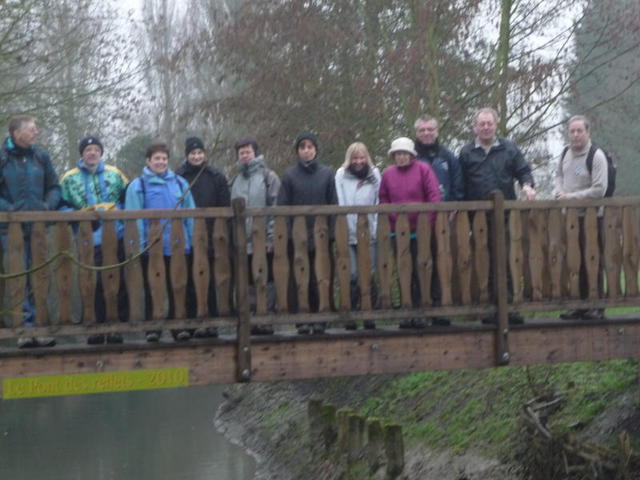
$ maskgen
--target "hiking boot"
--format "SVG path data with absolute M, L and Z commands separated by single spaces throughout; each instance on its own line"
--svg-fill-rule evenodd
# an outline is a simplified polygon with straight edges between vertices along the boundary
M 104 334 L 94 334 L 87 337 L 87 344 L 90 345 L 97 345 L 102 344 L 105 342 L 105 338 Z
M 399 321 L 399 328 L 402 329 L 409 329 L 413 328 L 412 321 L 410 318 L 406 318 Z
M 146 341 L 150 343 L 154 343 L 159 341 L 161 335 L 161 331 L 150 331 L 146 333 Z
M 266 324 L 264 325 L 256 325 L 252 326 L 251 330 L 251 334 L 254 335 L 272 335 L 274 331 L 273 326 L 271 325 Z
M 573 310 L 569 310 L 568 312 L 563 313 L 559 315 L 559 318 L 563 320 L 578 320 L 582 319 L 584 315 L 588 310 L 584 309 L 577 309 Z
M 311 332 L 311 326 L 307 324 L 299 324 L 295 326 L 297 327 L 297 333 L 303 335 L 310 334 Z
M 32 337 L 19 337 L 17 341 L 17 347 L 20 349 L 32 348 L 37 346 L 36 338 Z
M 188 330 L 179 330 L 175 331 L 171 331 L 173 336 L 175 341 L 180 341 L 180 342 L 189 340 L 190 339 L 192 335 L 191 334 Z
M 525 323 L 524 317 L 520 314 L 515 312 L 508 314 L 508 325 L 521 325 Z M 494 316 L 486 316 L 481 319 L 482 324 L 497 325 L 497 318 Z
M 412 328 L 418 329 L 422 329 L 426 328 L 427 324 L 426 319 L 417 317 L 411 320 Z
M 36 337 L 35 339 L 36 345 L 34 346 L 39 347 L 51 347 L 56 345 L 56 341 L 55 338 L 51 337 Z
M 345 330 L 357 330 L 357 323 L 354 321 L 346 321 L 344 325 Z
M 431 325 L 434 326 L 449 326 L 451 325 L 451 321 L 449 318 L 443 317 L 432 317 L 431 321 Z
M 375 322 L 372 320 L 364 320 L 363 325 L 364 329 L 371 330 L 375 329 L 376 327 Z
M 106 343 L 109 344 L 122 344 L 123 342 L 123 336 L 119 333 L 117 333 L 113 332 L 115 333 L 110 333 L 106 335 Z
M 326 325 L 323 323 L 313 323 L 311 326 L 313 335 L 314 334 L 323 334 L 325 333 Z
M 583 320 L 594 321 L 603 320 L 605 319 L 604 310 L 605 309 L 588 309 L 590 310 L 586 310 L 582 318 Z
M 201 328 L 197 328 L 194 332 L 193 337 L 198 338 L 213 338 L 218 337 L 218 331 L 216 327 L 199 327 Z

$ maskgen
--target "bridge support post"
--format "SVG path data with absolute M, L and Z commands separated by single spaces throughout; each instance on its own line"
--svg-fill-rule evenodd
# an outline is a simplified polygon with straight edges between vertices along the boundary
M 493 214 L 491 230 L 492 246 L 492 272 L 493 287 L 496 305 L 496 321 L 497 325 L 495 341 L 496 349 L 496 365 L 505 365 L 509 363 L 510 357 L 508 343 L 508 336 L 509 330 L 507 305 L 508 301 L 507 260 L 508 256 L 505 224 L 506 220 L 503 194 L 499 191 L 495 191 L 490 195 L 493 202 Z
M 244 198 L 237 198 L 232 201 L 232 206 L 234 213 L 234 227 L 235 264 L 236 310 L 238 318 L 237 331 L 237 378 L 239 382 L 246 382 L 251 380 L 251 358 L 250 325 L 249 285 L 248 270 L 246 216 L 246 207 Z

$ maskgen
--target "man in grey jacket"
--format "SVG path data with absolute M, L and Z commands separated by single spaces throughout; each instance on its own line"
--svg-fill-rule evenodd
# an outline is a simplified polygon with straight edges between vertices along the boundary
M 259 155 L 259 148 L 256 140 L 252 138 L 242 138 L 235 143 L 238 174 L 231 180 L 231 199 L 244 197 L 247 207 L 262 207 L 275 205 L 280 187 L 280 180 L 277 174 L 266 166 L 263 155 Z M 267 218 L 267 259 L 268 269 L 267 294 L 268 310 L 272 312 L 275 310 L 275 294 L 273 282 L 273 218 Z M 253 245 L 251 236 L 253 219 L 248 217 L 246 221 L 247 241 L 247 250 L 249 261 L 249 277 L 253 285 L 251 265 L 253 256 Z M 251 334 L 262 335 L 273 334 L 273 327 L 269 325 L 254 325 L 251 330 Z M 255 309 L 255 289 L 251 288 L 250 293 L 251 297 L 252 309 Z
M 555 176 L 555 199 L 574 199 L 603 198 L 607 189 L 608 179 L 608 168 L 606 156 L 602 150 L 596 147 L 592 153 L 592 143 L 590 135 L 590 123 L 586 117 L 579 115 L 570 118 L 567 125 L 569 145 L 563 152 Z M 569 320 L 598 320 L 604 318 L 604 309 L 575 309 L 560 315 L 560 319 Z M 588 281 L 585 260 L 581 264 L 579 279 L 581 298 L 586 299 L 588 295 Z M 579 218 L 580 229 L 579 244 L 583 253 L 585 245 L 584 217 L 582 214 Z M 598 269 L 598 289 L 602 292 L 604 279 L 602 262 Z M 602 224 L 601 217 L 598 217 L 598 242 L 602 251 L 602 240 L 601 236 Z M 591 169 L 588 164 L 588 156 L 592 154 Z

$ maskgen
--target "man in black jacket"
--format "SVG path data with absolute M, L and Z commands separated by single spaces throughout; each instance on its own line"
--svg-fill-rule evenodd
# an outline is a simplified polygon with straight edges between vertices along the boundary
M 464 146 L 460 152 L 459 158 L 463 173 L 465 200 L 488 200 L 492 191 L 501 190 L 507 200 L 516 200 L 514 181 L 518 181 L 527 200 L 534 200 L 536 195 L 530 166 L 516 145 L 510 140 L 496 137 L 498 118 L 497 112 L 491 108 L 483 108 L 478 111 L 475 116 L 474 132 L 476 136 L 475 140 Z
M 188 137 L 185 142 L 185 160 L 176 170 L 176 174 L 181 176 L 189 182 L 191 193 L 197 208 L 216 207 L 230 207 L 230 192 L 227 180 L 224 174 L 216 168 L 207 164 L 206 151 L 203 141 L 197 137 Z M 217 315 L 217 305 L 215 284 L 212 280 L 209 285 L 208 300 L 209 310 L 212 315 Z M 197 328 L 192 335 L 198 338 L 214 337 L 218 335 L 216 327 Z M 184 339 L 188 339 L 187 334 L 191 330 L 175 331 L 173 336 L 180 334 Z
M 278 205 L 337 205 L 338 201 L 333 172 L 330 168 L 319 163 L 318 158 L 318 141 L 316 136 L 310 133 L 303 133 L 297 139 L 294 146 L 297 157 L 296 164 L 288 168 L 283 175 L 277 201 Z M 315 250 L 314 239 L 314 216 L 306 216 L 310 272 L 309 285 L 309 306 L 312 311 L 317 311 L 319 302 L 317 280 L 314 269 Z M 323 333 L 325 329 L 325 323 L 315 323 L 310 325 L 306 324 L 297 325 L 299 334 L 315 333 Z M 296 303 L 292 297 L 290 304 L 292 311 L 297 308 Z M 290 249 L 291 259 L 294 251 Z
M 476 136 L 474 141 L 464 146 L 459 154 L 459 158 L 463 173 L 465 196 L 465 200 L 488 200 L 494 190 L 501 190 L 506 200 L 516 200 L 514 181 L 518 181 L 526 200 L 535 200 L 536 193 L 530 166 L 517 146 L 510 140 L 496 136 L 498 117 L 497 112 L 491 108 L 482 108 L 475 114 L 474 132 Z M 514 324 L 520 324 L 525 321 L 519 313 L 509 313 L 509 323 Z M 495 316 L 482 318 L 483 323 L 496 323 Z M 513 293 L 510 278 L 508 284 L 509 294 Z

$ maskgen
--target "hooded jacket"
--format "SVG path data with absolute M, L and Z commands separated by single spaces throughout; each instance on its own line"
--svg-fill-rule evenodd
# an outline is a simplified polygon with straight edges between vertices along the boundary
M 101 160 L 93 173 L 85 167 L 84 162 L 81 158 L 76 167 L 66 172 L 61 179 L 61 208 L 65 210 L 82 210 L 94 206 L 104 204 L 102 209 L 108 209 L 112 203 L 116 208 L 122 208 L 123 194 L 128 183 L 127 177 L 116 167 L 107 165 Z M 94 247 L 102 244 L 102 226 L 100 225 L 94 232 Z M 122 223 L 118 221 L 118 233 L 122 235 Z
M 319 163 L 317 157 L 312 162 L 306 163 L 300 160 L 294 165 L 288 168 L 283 175 L 277 201 L 278 205 L 338 205 L 338 200 L 335 185 L 334 176 L 330 168 Z M 314 237 L 314 228 L 315 216 L 306 216 L 308 236 L 308 247 L 309 251 L 315 250 Z
M 158 175 L 152 172 L 148 167 L 144 167 L 142 176 L 135 178 L 129 185 L 126 191 L 125 210 L 144 209 L 167 209 L 182 208 L 196 208 L 191 192 L 187 192 L 189 186 L 185 179 L 177 175 L 169 168 L 163 175 Z M 163 254 L 168 257 L 173 253 L 170 240 L 171 236 L 172 221 L 167 219 L 160 219 L 163 229 Z M 190 253 L 192 242 L 193 218 L 183 219 L 185 246 L 185 253 Z M 136 220 L 139 232 L 141 249 L 147 248 L 149 220 Z M 184 197 L 178 206 L 178 201 L 184 194 Z
M 369 167 L 369 172 L 365 178 L 359 178 L 351 173 L 347 168 L 340 167 L 336 173 L 335 178 L 335 183 L 339 205 L 344 206 L 358 206 L 377 205 L 379 201 L 379 192 L 381 181 L 381 175 L 379 171 L 376 167 Z M 357 214 L 348 214 L 347 218 L 349 233 L 349 244 L 354 245 L 358 244 L 357 237 Z M 371 243 L 376 240 L 377 226 L 377 214 L 369 214 L 368 217 Z
M 24 148 L 15 145 L 12 138 L 6 138 L 0 151 L 0 211 L 21 211 L 54 210 L 58 207 L 61 194 L 57 175 L 53 167 L 47 152 L 35 146 Z
M 239 173 L 232 179 L 231 186 L 231 199 L 240 198 L 244 198 L 247 207 L 259 207 L 272 206 L 276 204 L 281 182 L 276 173 L 265 166 L 264 157 L 261 155 L 244 164 L 239 164 Z M 248 253 L 252 253 L 252 247 L 251 236 L 253 220 L 250 216 L 246 220 L 246 230 L 248 237 Z M 273 238 L 273 218 L 267 218 L 267 243 L 271 246 Z

